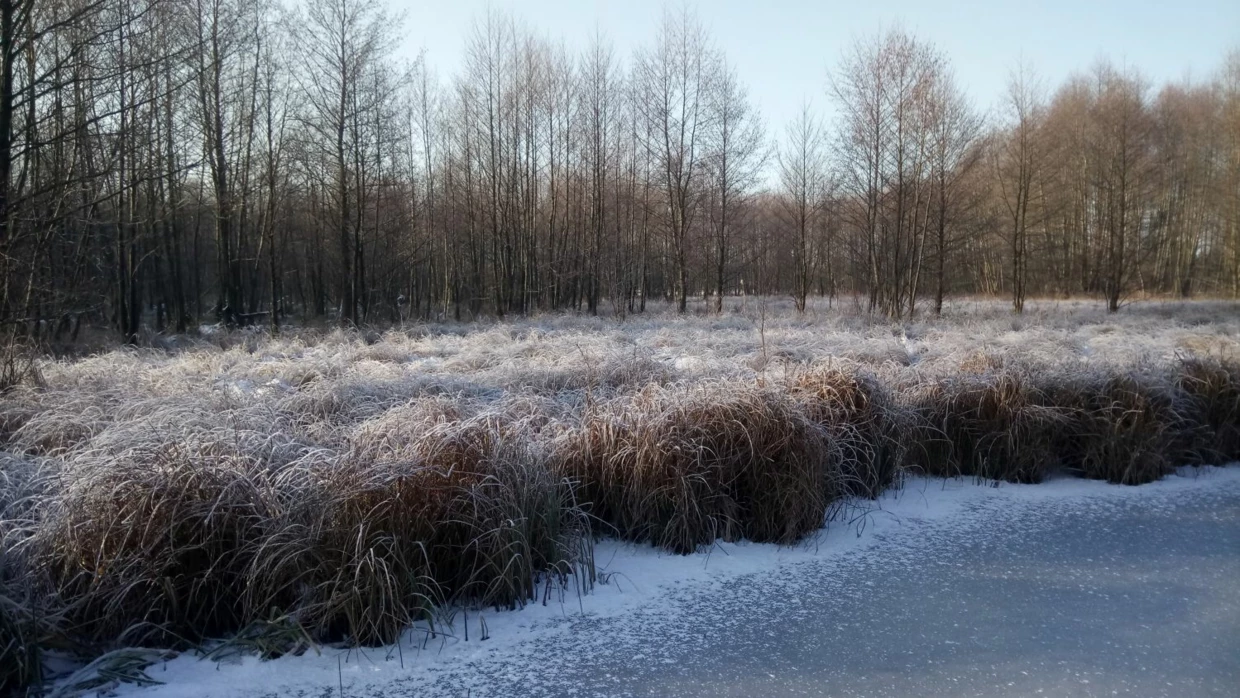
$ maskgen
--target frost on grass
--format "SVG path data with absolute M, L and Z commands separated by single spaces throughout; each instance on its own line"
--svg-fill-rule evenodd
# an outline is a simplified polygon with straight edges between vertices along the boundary
M 417 325 L 378 333 L 290 330 L 277 337 L 214 335 L 178 342 L 175 350 L 120 350 L 74 361 L 41 361 L 38 385 L 21 385 L 0 396 L 0 539 L 0 647 L 29 649 L 35 636 L 98 652 L 142 644 L 179 647 L 235 636 L 268 655 L 310 643 L 386 644 L 412 626 L 443 629 L 450 609 L 511 608 L 548 599 L 556 589 L 593 585 L 595 538 L 613 536 L 687 554 L 722 539 L 793 543 L 820 528 L 846 496 L 877 497 L 907 472 L 1037 482 L 1054 470 L 1117 483 L 1148 483 L 1184 463 L 1222 463 L 1240 455 L 1240 314 L 1230 302 L 1146 303 L 1109 316 L 1094 304 L 1043 302 L 1015 318 L 998 302 L 957 302 L 943 318 L 885 324 L 842 304 L 797 315 L 784 302 L 747 299 L 722 316 L 655 312 L 622 320 L 561 315 L 473 325 Z M 30 682 L 30 652 L 18 671 L 0 681 Z

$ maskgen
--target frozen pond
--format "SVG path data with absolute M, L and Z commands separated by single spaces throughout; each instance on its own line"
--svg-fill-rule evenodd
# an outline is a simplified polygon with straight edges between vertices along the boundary
M 339 685 L 347 696 L 988 696 L 1234 696 L 1240 693 L 1240 480 L 1234 468 L 1132 489 L 1072 481 L 1028 487 L 916 481 L 878 510 L 832 528 L 813 549 L 782 552 L 768 546 L 737 546 L 683 559 L 613 545 L 613 558 L 599 560 L 617 572 L 597 593 L 555 610 L 539 607 L 492 616 L 493 640 L 446 645 L 415 658 L 404 648 L 405 669 L 380 655 L 339 667 L 336 655 L 221 667 L 173 662 L 166 672 L 169 685 L 150 692 L 171 695 L 216 684 L 220 695 L 338 695 Z

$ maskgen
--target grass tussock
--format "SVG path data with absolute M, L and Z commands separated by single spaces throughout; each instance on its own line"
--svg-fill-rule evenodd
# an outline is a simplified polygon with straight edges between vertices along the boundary
M 929 475 L 944 477 L 968 476 L 1014 482 L 1035 483 L 1041 481 L 1056 462 L 1053 444 L 1056 430 L 1064 421 L 1060 412 L 1047 405 L 1045 398 L 1026 371 L 1012 367 L 997 367 L 991 363 L 982 370 L 967 370 L 955 375 L 928 380 L 907 391 L 907 398 L 915 418 L 913 458 L 917 468 Z
M 78 630 L 93 641 L 104 642 L 141 627 L 137 641 L 168 641 L 174 638 L 200 639 L 238 627 L 244 612 L 238 590 L 244 589 L 253 545 L 272 516 L 264 463 L 239 449 L 225 434 L 219 440 L 178 438 L 185 435 L 167 435 L 117 451 L 98 450 L 81 454 L 66 465 L 63 488 L 49 502 L 32 540 L 34 564 L 51 585 L 56 596 L 70 602 L 70 619 Z
M 826 429 L 833 472 L 837 473 L 845 494 L 870 498 L 876 497 L 897 479 L 904 455 L 908 433 L 908 420 L 879 379 L 859 365 L 835 362 L 798 372 L 788 380 L 787 389 L 799 409 L 812 421 Z
M 1177 444 L 1181 435 L 1197 426 L 1177 409 L 1175 395 L 1170 386 L 1156 374 L 1133 372 L 1111 375 L 1072 376 L 1049 389 L 1050 402 L 1065 418 L 1064 428 L 1057 430 L 1054 446 L 1063 466 L 1083 477 L 1128 485 L 1140 484 L 1160 479 L 1181 463 L 1178 458 L 1184 454 Z
M 322 638 L 348 637 L 365 644 L 389 643 L 416 620 L 432 620 L 431 613 L 439 604 L 464 602 L 512 608 L 537 598 L 540 584 L 577 572 L 590 577 L 586 527 L 571 482 L 554 477 L 541 461 L 541 456 L 492 418 L 482 417 L 465 421 L 404 425 L 405 432 L 383 431 L 385 438 L 377 438 L 375 425 L 363 430 L 356 446 L 342 461 L 307 467 L 309 495 L 298 497 L 296 506 L 311 509 L 303 518 L 312 519 L 315 533 L 308 547 L 300 535 L 286 538 L 293 550 L 273 556 L 283 567 L 266 572 L 266 577 L 284 580 L 279 589 L 309 588 L 311 597 L 302 620 Z
M 34 569 L 66 605 L 74 631 L 96 643 L 123 636 L 130 641 L 177 643 L 225 635 L 273 617 L 291 617 L 316 639 L 371 644 L 390 642 L 414 622 L 429 619 L 442 604 L 465 603 L 511 607 L 537 597 L 539 583 L 589 570 L 587 531 L 570 482 L 553 477 L 537 453 L 488 416 L 449 422 L 441 412 L 423 409 L 417 422 L 409 411 L 359 426 L 345 451 L 334 451 L 260 431 L 240 429 L 209 431 L 182 416 L 176 428 L 154 416 L 142 420 L 149 437 L 97 438 L 97 448 L 72 456 L 62 476 L 63 488 L 45 504 L 30 543 Z
M 1190 458 L 1197 463 L 1224 463 L 1240 459 L 1240 360 L 1209 357 L 1183 357 L 1180 362 L 1175 378 L 1176 386 L 1191 402 L 1189 409 L 1202 428 L 1188 448 Z
M 581 483 L 583 498 L 590 503 L 590 513 L 621 538 L 651 543 L 678 553 L 689 553 L 718 539 L 792 543 L 823 525 L 829 504 L 840 495 L 840 474 L 832 471 L 825 429 L 806 417 L 786 394 L 750 383 L 722 383 L 706 385 L 648 386 L 639 393 L 595 407 L 557 440 L 554 462 L 558 472 Z

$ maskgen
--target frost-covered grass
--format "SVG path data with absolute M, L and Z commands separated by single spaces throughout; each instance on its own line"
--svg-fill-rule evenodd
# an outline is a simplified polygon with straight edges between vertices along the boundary
M 2 395 L 0 477 L 0 665 L 25 667 L 0 676 L 0 684 L 30 681 L 31 637 L 96 654 L 133 645 L 186 646 L 221 637 L 266 656 L 294 652 L 312 643 L 387 644 L 413 625 L 436 631 L 458 610 L 518 606 L 595 583 L 594 541 L 605 535 L 687 554 L 720 539 L 792 543 L 819 529 L 850 496 L 875 497 L 907 472 L 1037 482 L 1054 470 L 1130 485 L 1157 479 L 1183 463 L 1222 463 L 1240 456 L 1240 306 L 1228 302 L 1142 303 L 1108 316 L 1097 302 L 1032 302 L 1020 318 L 993 301 L 957 301 L 942 318 L 891 324 L 868 317 L 852 301 L 821 302 L 798 316 L 786 301 L 730 300 L 723 315 L 676 316 L 664 309 L 625 319 L 559 315 L 471 325 L 417 325 L 377 332 L 288 330 L 276 338 L 246 332 L 167 341 L 163 349 L 117 350 L 81 359 L 39 361 L 36 377 Z

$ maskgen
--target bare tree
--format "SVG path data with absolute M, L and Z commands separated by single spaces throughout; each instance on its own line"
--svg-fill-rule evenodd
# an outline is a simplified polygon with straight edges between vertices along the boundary
M 256 86 L 259 109 L 256 116 L 263 139 L 262 158 L 263 202 L 259 227 L 262 244 L 266 247 L 269 291 L 269 325 L 274 333 L 280 328 L 281 300 L 284 290 L 280 265 L 283 254 L 280 237 L 280 218 L 281 208 L 289 194 L 288 155 L 289 122 L 292 94 L 287 79 L 287 58 L 290 53 L 286 38 L 277 31 L 275 23 L 282 18 L 281 12 L 271 7 L 258 17 L 259 25 L 256 34 L 259 65 Z M 261 261 L 261 255 L 255 255 L 255 265 Z
M 725 61 L 721 64 L 718 83 L 713 90 L 714 132 L 711 136 L 713 148 L 710 169 L 712 202 L 710 208 L 714 247 L 715 313 L 721 312 L 729 271 L 731 249 L 732 229 L 752 192 L 767 158 L 764 127 L 759 114 L 749 102 L 747 91 L 733 68 Z
M 582 76 L 582 93 L 586 140 L 584 154 L 588 169 L 589 187 L 589 240 L 586 246 L 587 274 L 585 293 L 589 312 L 597 315 L 602 290 L 602 261 L 609 214 L 608 204 L 612 173 L 615 164 L 614 143 L 615 122 L 618 109 L 616 87 L 619 78 L 612 48 L 597 32 L 584 58 Z
M 935 259 L 935 315 L 941 315 L 947 285 L 946 266 L 948 256 L 960 239 L 957 229 L 972 206 L 969 200 L 969 179 L 981 158 L 982 150 L 981 143 L 983 120 L 973 109 L 949 70 L 944 69 L 939 75 L 928 103 L 931 138 L 931 173 L 934 193 Z
M 253 58 L 257 51 L 255 28 L 259 23 L 254 4 L 237 0 L 195 0 L 194 10 L 197 69 L 198 103 L 205 160 L 209 165 L 214 197 L 218 291 L 216 299 L 216 316 L 231 327 L 238 324 L 245 310 L 242 271 L 242 240 L 245 232 L 237 223 L 237 204 L 238 186 L 234 176 L 252 135 L 254 114 L 251 107 L 256 86 L 252 80 Z
M 1141 232 L 1145 224 L 1151 163 L 1149 147 L 1152 126 L 1147 103 L 1148 83 L 1135 71 L 1118 71 L 1107 63 L 1101 63 L 1095 70 L 1097 95 L 1092 114 L 1094 175 L 1098 190 L 1095 206 L 1099 227 L 1103 232 L 1104 293 L 1109 311 L 1115 313 L 1128 293 L 1137 268 L 1146 251 L 1141 246 Z
M 1240 297 L 1240 48 L 1229 53 L 1218 81 L 1223 116 L 1221 133 L 1226 134 L 1223 146 L 1226 171 L 1218 191 L 1218 206 L 1226 231 L 1222 248 L 1230 250 L 1230 260 L 1225 264 L 1231 293 L 1234 297 Z
M 785 221 L 791 230 L 793 255 L 795 264 L 793 295 L 798 312 L 804 312 L 811 283 L 813 251 L 811 246 L 812 234 L 826 196 L 825 185 L 825 163 L 822 150 L 823 135 L 821 126 L 806 101 L 797 118 L 787 126 L 784 145 L 779 152 L 779 168 L 784 200 L 783 206 Z
M 1043 108 L 1043 92 L 1039 79 L 1023 61 L 1014 70 L 1009 78 L 1004 104 L 1008 123 L 1007 132 L 1000 135 L 994 159 L 995 178 L 998 183 L 1002 202 L 1008 218 L 1011 254 L 1013 309 L 1018 314 L 1023 312 L 1027 289 L 1030 252 L 1029 239 L 1031 201 L 1035 194 L 1035 178 L 1039 178 L 1044 156 L 1039 131 Z
M 676 276 L 675 290 L 679 312 L 686 311 L 689 279 L 689 236 L 699 211 L 705 174 L 704 160 L 708 147 L 707 142 L 715 117 L 711 106 L 711 92 L 717 77 L 717 57 L 699 20 L 687 6 L 678 13 L 665 13 L 654 47 L 638 54 L 635 64 L 635 77 L 641 93 L 637 103 L 645 126 L 644 136 L 658 163 L 658 175 L 665 199 L 667 214 L 666 228 Z

